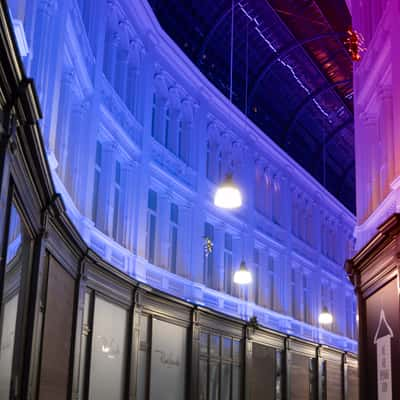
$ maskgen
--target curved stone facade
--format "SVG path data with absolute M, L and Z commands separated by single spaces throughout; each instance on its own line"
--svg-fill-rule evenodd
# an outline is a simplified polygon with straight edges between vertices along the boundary
M 322 399 L 358 400 L 358 362 L 354 354 L 259 326 L 256 319 L 245 321 L 175 297 L 131 277 L 93 251 L 77 229 L 61 196 L 55 189 L 39 123 L 42 116 L 34 83 L 27 78 L 11 31 L 12 27 L 4 2 L 0 2 L 0 316 L 0 398 L 17 400 L 30 399 L 64 399 L 206 400 L 216 399 L 247 400 L 284 399 Z M 149 198 L 149 210 L 156 208 L 153 194 Z M 170 219 L 176 221 L 176 210 L 173 206 Z
M 207 81 L 162 30 L 146 1 L 46 0 L 12 0 L 9 6 L 18 31 L 26 73 L 34 78 L 43 110 L 42 132 L 53 181 L 64 202 L 69 216 L 89 247 L 104 259 L 133 278 L 185 300 L 245 319 L 256 316 L 260 325 L 347 350 L 356 351 L 356 310 L 353 289 L 343 270 L 343 261 L 352 254 L 355 217 L 270 140 Z M 230 171 L 244 192 L 244 206 L 238 212 L 222 212 L 213 206 L 212 199 L 217 183 Z M 240 290 L 232 282 L 232 274 L 243 257 L 255 277 L 253 286 Z M 318 315 L 324 305 L 334 313 L 334 324 L 328 329 L 318 328 Z M 205 237 L 213 242 L 213 252 L 205 256 Z

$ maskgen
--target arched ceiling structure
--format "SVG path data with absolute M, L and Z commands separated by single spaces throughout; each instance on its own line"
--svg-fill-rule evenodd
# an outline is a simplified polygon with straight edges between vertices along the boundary
M 355 211 L 355 193 L 352 61 L 344 45 L 347 30 L 351 24 L 351 18 L 344 0 L 234 0 L 233 103 L 246 113 L 246 58 L 248 53 L 247 114 L 264 132 L 320 182 L 349 209 Z M 232 0 L 206 0 L 196 1 L 174 0 L 149 0 L 161 26 L 202 72 L 223 94 L 229 97 L 230 81 L 230 55 Z

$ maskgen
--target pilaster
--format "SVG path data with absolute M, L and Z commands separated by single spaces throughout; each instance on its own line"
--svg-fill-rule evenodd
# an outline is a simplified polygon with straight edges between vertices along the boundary
M 68 142 L 71 136 L 70 123 L 70 117 L 72 102 L 72 96 L 74 77 L 74 71 L 71 69 L 67 69 L 64 73 L 61 80 L 60 97 L 57 113 L 58 119 L 58 123 L 54 132 L 52 132 L 49 141 L 49 150 L 55 153 L 58 163 L 58 173 L 61 179 L 65 179 L 66 167 L 68 151 Z
M 179 208 L 179 217 L 178 240 L 178 261 L 177 270 L 178 274 L 186 278 L 190 278 L 190 257 L 192 238 L 192 233 L 193 227 L 191 222 L 192 218 L 192 211 L 193 209 L 191 205 L 181 205 Z
M 224 264 L 224 239 L 225 227 L 222 223 L 214 227 L 214 246 L 213 250 L 214 256 L 214 270 L 212 275 L 213 277 L 213 288 L 217 290 L 224 291 L 224 281 L 225 277 Z
M 134 161 L 123 163 L 122 168 L 121 178 L 122 196 L 121 200 L 122 212 L 120 212 L 119 224 L 120 228 L 118 233 L 119 241 L 125 245 L 130 251 L 135 252 L 134 243 L 134 230 L 137 224 L 134 211 L 135 191 L 140 190 L 137 184 L 137 169 L 138 163 Z
M 163 268 L 169 269 L 169 257 L 170 241 L 169 234 L 170 222 L 169 218 L 170 218 L 171 197 L 169 193 L 159 193 L 158 211 L 158 215 L 159 219 L 158 226 L 158 245 L 158 265 Z
M 106 166 L 108 168 L 102 167 L 99 186 L 98 214 L 98 220 L 96 224 L 100 230 L 107 234 L 111 235 L 112 229 L 112 213 L 109 211 L 113 209 L 113 192 L 115 173 L 115 166 L 116 152 L 117 148 L 115 143 L 111 142 L 103 143 L 102 156 L 102 166 Z

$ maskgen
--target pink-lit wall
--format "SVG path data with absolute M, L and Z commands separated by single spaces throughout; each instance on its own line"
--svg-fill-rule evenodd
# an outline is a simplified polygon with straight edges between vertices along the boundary
M 351 9 L 353 20 L 353 28 L 364 36 L 367 49 L 362 55 L 362 60 L 354 65 L 355 137 L 357 216 L 358 223 L 356 229 L 357 246 L 359 250 L 376 232 L 377 227 L 395 212 L 400 211 L 400 157 L 396 156 L 400 151 L 400 0 L 352 0 Z

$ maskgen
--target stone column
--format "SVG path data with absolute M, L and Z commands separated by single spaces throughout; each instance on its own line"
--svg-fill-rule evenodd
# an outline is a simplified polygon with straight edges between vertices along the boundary
M 310 209 L 311 217 L 311 243 L 310 243 L 313 248 L 318 249 L 319 245 L 320 233 L 320 228 L 321 222 L 319 208 L 317 201 L 313 199 L 310 204 L 311 210 Z
M 157 264 L 161 267 L 169 270 L 169 255 L 170 241 L 169 239 L 170 217 L 171 197 L 169 193 L 160 193 L 158 197 L 158 239 L 157 241 L 159 245 L 158 248 L 158 256 L 156 259 Z
M 317 211 L 318 218 L 317 219 L 319 223 L 317 227 L 316 226 L 317 231 L 315 247 L 319 254 L 323 253 L 324 245 L 324 241 L 325 229 L 324 231 L 323 227 L 325 224 L 325 218 L 324 209 L 320 202 Z
M 369 143 L 370 145 L 369 156 L 370 154 L 370 166 L 371 196 L 370 202 L 371 206 L 370 211 L 371 212 L 378 206 L 380 198 L 380 163 L 379 152 L 377 144 L 377 140 L 378 130 L 377 122 L 375 118 L 371 118 L 366 126 L 367 130 L 367 135 L 370 139 Z
M 178 240 L 177 269 L 178 274 L 187 278 L 190 278 L 189 271 L 190 273 L 190 257 L 192 237 L 192 225 L 191 221 L 192 213 L 192 207 L 189 205 L 181 205 L 179 208 L 179 217 Z
M 125 102 L 128 108 L 135 117 L 137 117 L 136 102 L 137 94 L 138 96 L 137 89 L 138 74 L 139 75 L 138 69 L 131 65 L 128 65 L 127 88 L 126 92 L 125 93 Z
M 191 227 L 192 237 L 190 245 L 189 258 L 189 263 L 187 266 L 188 275 L 190 279 L 196 282 L 202 283 L 206 283 L 206 278 L 203 274 L 204 264 L 204 224 L 206 219 L 204 211 L 202 208 L 197 207 L 194 204 L 193 208 L 194 212 L 191 213 L 190 220 Z
M 390 183 L 395 179 L 394 170 L 394 163 L 395 159 L 394 152 L 394 143 L 393 136 L 394 138 L 393 121 L 393 102 L 391 88 L 387 87 L 383 87 L 379 93 L 380 105 L 380 127 L 383 149 L 382 159 L 385 164 L 385 174 L 384 191 L 385 195 L 390 189 Z
M 290 191 L 289 184 L 290 186 L 290 181 L 287 174 L 281 174 L 280 179 L 280 187 L 281 191 L 280 198 L 281 205 L 280 210 L 280 220 L 281 226 L 290 232 L 291 224 L 291 217 L 290 196 Z
M 268 290 L 269 290 L 267 278 L 268 277 L 267 273 L 268 263 L 268 250 L 264 248 L 260 250 L 259 254 L 260 262 L 260 271 L 259 275 L 260 279 L 259 287 L 260 289 L 260 293 L 259 297 L 261 306 L 265 306 L 269 304 L 269 296 Z
M 169 113 L 169 129 L 168 134 L 167 143 L 165 144 L 167 148 L 177 156 L 179 156 L 179 136 L 180 132 L 179 125 L 179 110 L 170 108 Z
M 33 42 L 34 46 L 33 53 L 36 55 L 32 65 L 32 74 L 35 78 L 35 85 L 39 95 L 40 103 L 45 105 L 46 90 L 46 82 L 49 76 L 48 66 L 49 68 L 49 53 L 51 45 L 52 35 L 52 25 L 55 18 L 57 7 L 57 0 L 41 0 L 39 2 L 36 17 L 35 32 Z
M 68 142 L 71 135 L 70 126 L 70 115 L 72 102 L 71 95 L 73 90 L 74 74 L 73 70 L 68 70 L 64 72 L 61 83 L 60 92 L 60 97 L 57 114 L 58 118 L 55 134 L 50 137 L 50 149 L 54 152 L 58 162 L 58 168 L 57 172 L 62 180 L 65 176 L 68 150 Z
M 209 179 L 214 182 L 216 181 L 217 171 L 217 160 L 218 144 L 219 134 L 220 130 L 217 124 L 214 121 L 209 124 L 207 128 L 208 132 L 208 140 L 210 148 L 209 149 L 209 166 L 210 174 Z M 204 170 L 206 172 L 206 164 Z
M 74 201 L 76 206 L 79 207 L 79 202 L 77 201 L 83 190 L 83 187 L 78 187 L 78 177 L 81 172 L 80 169 L 82 166 L 80 162 L 81 160 L 80 154 L 83 149 L 83 143 L 85 139 L 84 131 L 86 131 L 85 126 L 86 121 L 85 117 L 87 110 L 87 104 L 81 101 L 72 106 L 70 117 L 69 136 L 68 134 L 67 159 L 65 173 L 63 177 L 65 186 L 68 190 L 71 197 Z M 83 168 L 87 168 L 86 164 Z
M 194 141 L 192 137 L 194 111 L 193 111 L 195 107 L 193 102 L 191 99 L 185 98 L 182 102 L 182 122 L 181 135 L 178 139 L 179 146 L 178 150 L 179 156 L 187 165 L 193 165 L 191 159 L 191 155 L 198 150 L 194 146 L 193 148 Z
M 198 132 L 205 132 L 206 128 L 207 118 L 203 114 L 204 109 L 200 111 L 200 105 L 196 102 L 191 99 L 190 100 L 192 108 L 193 118 L 187 128 L 187 133 L 188 151 L 187 158 L 188 156 L 187 164 L 194 169 L 200 171 L 200 165 L 199 156 L 206 143 L 205 135 L 199 135 Z M 205 169 L 201 171 L 202 175 Z M 200 139 L 199 136 L 203 136 Z
M 212 273 L 212 288 L 218 290 L 223 291 L 224 287 L 225 272 L 224 269 L 224 234 L 225 228 L 223 224 L 218 225 L 214 227 L 214 246 L 213 250 L 214 264 L 214 270 Z
M 127 104 L 126 100 L 126 96 L 128 84 L 128 77 L 127 79 L 128 71 L 128 51 L 124 48 L 117 51 L 115 72 L 115 82 L 114 86 L 122 101 L 123 101 Z
M 136 225 L 134 209 L 135 196 L 135 192 L 138 188 L 136 180 L 137 176 L 136 170 L 137 166 L 137 162 L 125 162 L 121 167 L 121 209 L 119 213 L 118 241 L 131 251 L 134 251 L 133 235 L 133 231 Z
M 73 189 L 75 204 L 83 215 L 85 212 L 85 203 L 87 195 L 88 179 L 87 180 L 89 166 L 88 161 L 88 155 L 91 148 L 92 133 L 89 126 L 88 114 L 90 106 L 90 102 L 86 100 L 81 103 L 77 116 L 77 122 L 79 125 L 71 131 L 71 139 L 76 142 L 75 153 L 75 158 L 73 174 L 74 174 Z
M 106 34 L 105 45 L 104 50 L 103 71 L 108 80 L 111 85 L 115 87 L 115 79 L 117 63 L 117 56 L 120 39 L 119 33 L 116 31 L 116 27 L 112 25 L 109 19 L 108 24 L 108 28 Z
M 265 214 L 271 221 L 273 217 L 274 197 L 274 192 L 273 181 L 274 171 L 271 166 L 266 166 L 264 170 L 265 186 L 265 199 L 266 197 L 265 206 Z
M 263 182 L 258 182 L 258 178 L 263 179 L 265 175 L 264 170 L 265 167 L 262 159 L 257 155 L 256 155 L 254 159 L 254 164 L 252 165 L 253 169 L 253 173 L 250 179 L 254 182 L 252 186 L 253 196 L 254 201 L 252 205 L 257 212 L 261 213 L 265 207 L 266 197 L 262 195 L 262 190 L 263 186 L 260 184 Z

